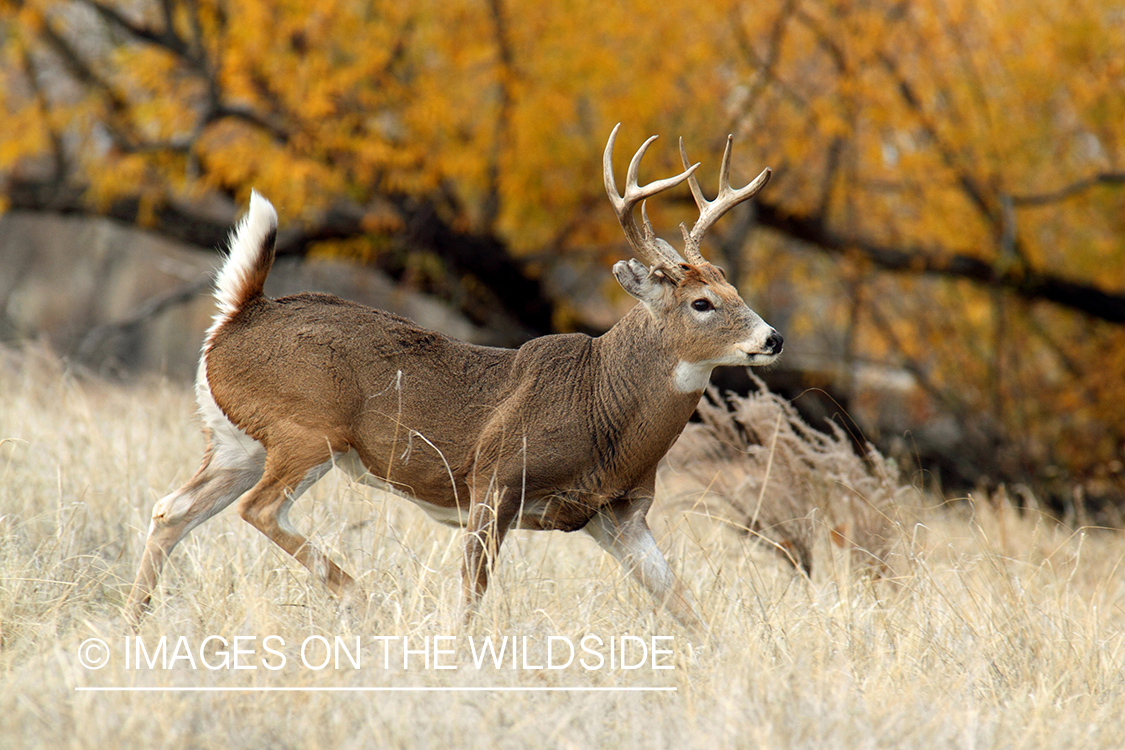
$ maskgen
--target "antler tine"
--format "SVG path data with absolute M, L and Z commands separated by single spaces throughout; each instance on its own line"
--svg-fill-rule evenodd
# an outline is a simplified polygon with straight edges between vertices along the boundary
M 643 236 L 647 242 L 656 239 L 655 231 L 647 214 L 647 201 L 642 201 L 641 205 L 642 225 Z
M 671 246 L 656 237 L 644 207 L 644 200 L 693 178 L 699 163 L 685 167 L 685 171 L 679 175 L 655 181 L 643 186 L 638 185 L 639 164 L 648 148 L 658 136 L 652 136 L 645 141 L 632 157 L 627 170 L 624 195 L 618 194 L 612 164 L 612 155 L 617 134 L 620 127 L 620 123 L 613 128 L 603 155 L 603 175 L 606 191 L 628 241 L 633 250 L 652 266 L 662 266 L 668 269 L 676 269 L 683 260 Z M 642 203 L 643 229 L 637 225 L 633 212 L 637 202 Z
M 697 179 L 693 174 L 688 181 L 690 190 L 697 206 L 701 212 L 706 208 L 707 202 L 703 195 Z M 682 135 L 679 139 L 679 149 L 682 163 L 685 167 L 689 164 L 684 145 L 684 141 Z
M 731 188 L 729 180 L 733 136 L 729 134 L 720 167 L 719 183 L 719 191 L 714 201 L 706 201 L 694 175 L 689 180 L 689 185 L 700 214 L 690 233 L 685 224 L 680 224 L 685 242 L 684 256 L 690 263 L 697 264 L 705 261 L 699 250 L 702 239 L 713 224 L 733 207 L 752 197 L 766 185 L 772 173 L 769 168 L 764 169 L 749 185 L 737 190 Z M 686 165 L 688 161 L 682 137 L 679 142 L 682 162 Z

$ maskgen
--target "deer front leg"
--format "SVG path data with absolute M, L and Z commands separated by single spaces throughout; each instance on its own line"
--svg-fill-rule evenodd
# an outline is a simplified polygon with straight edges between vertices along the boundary
M 654 597 L 658 605 L 666 609 L 682 624 L 694 630 L 703 629 L 702 622 L 688 601 L 682 586 L 676 579 L 656 543 L 645 517 L 652 502 L 652 497 L 628 497 L 617 500 L 602 508 L 586 525 L 585 530 L 608 552 Z
M 519 505 L 510 500 L 506 492 L 490 487 L 479 495 L 474 493 L 465 534 L 465 553 L 463 567 L 463 584 L 466 622 L 471 618 L 480 599 L 487 589 L 490 573 L 497 557 L 503 540 L 515 517 Z

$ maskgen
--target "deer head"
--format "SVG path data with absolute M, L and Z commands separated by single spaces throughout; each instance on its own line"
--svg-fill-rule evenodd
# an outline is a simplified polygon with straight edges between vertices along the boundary
M 699 164 L 689 165 L 681 138 L 680 149 L 684 172 L 643 186 L 638 185 L 639 163 L 656 136 L 649 137 L 635 153 L 628 168 L 624 195 L 618 194 L 611 160 L 619 125 L 613 129 L 603 155 L 603 172 L 606 190 L 630 246 L 644 262 L 633 259 L 617 262 L 612 270 L 621 286 L 646 307 L 663 332 L 665 342 L 678 358 L 675 374 L 676 389 L 686 391 L 703 390 L 712 368 L 719 365 L 762 365 L 774 362 L 782 350 L 783 338 L 745 303 L 720 267 L 712 265 L 698 252 L 702 240 L 709 228 L 731 208 L 755 195 L 768 182 L 771 172 L 768 168 L 748 185 L 735 191 L 728 182 L 733 137 L 729 135 L 721 166 L 719 194 L 712 202 L 705 199 L 694 174 Z M 666 241 L 656 236 L 645 209 L 645 199 L 687 181 L 701 214 L 690 231 L 683 224 L 684 252 L 682 256 Z M 641 203 L 642 225 L 638 227 L 633 213 L 637 203 Z

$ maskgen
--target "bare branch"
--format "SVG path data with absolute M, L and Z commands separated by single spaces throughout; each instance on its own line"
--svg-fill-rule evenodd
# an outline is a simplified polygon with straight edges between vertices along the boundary
M 96 326 L 88 331 L 75 348 L 74 355 L 80 361 L 91 362 L 98 351 L 104 349 L 109 342 L 116 338 L 128 335 L 140 329 L 144 324 L 169 310 L 192 301 L 213 282 L 209 273 L 203 276 L 148 299 L 122 320 Z
M 962 189 L 976 208 L 989 223 L 999 228 L 1001 220 L 995 207 L 985 196 L 985 192 L 967 171 L 962 168 L 959 158 L 954 149 L 945 142 L 912 85 L 902 74 L 894 60 L 884 53 L 880 53 L 879 58 L 888 74 L 893 78 L 902 100 L 916 115 L 923 130 L 937 149 L 947 167 L 953 171 Z
M 751 64 L 755 72 L 754 80 L 745 95 L 741 97 L 741 104 L 735 109 L 742 109 L 734 116 L 729 130 L 733 132 L 741 132 L 750 122 L 753 109 L 766 85 L 771 82 L 775 83 L 782 92 L 793 99 L 804 108 L 808 103 L 777 78 L 776 69 L 784 42 L 788 23 L 796 9 L 798 0 L 786 0 L 771 29 L 764 59 L 756 53 L 750 40 L 746 35 L 741 15 L 741 5 L 736 5 L 732 12 L 733 18 L 731 24 L 737 46 Z
M 1125 172 L 1100 172 L 1089 177 L 1081 179 L 1052 192 L 1017 196 L 1012 196 L 1012 201 L 1015 206 L 1024 207 L 1035 207 L 1048 205 L 1066 200 L 1077 196 L 1095 187 L 1103 185 L 1118 185 L 1125 184 Z
M 283 127 L 267 119 L 262 115 L 249 108 L 233 106 L 217 102 L 212 108 L 204 122 L 204 125 L 226 118 L 236 119 L 256 127 L 265 131 L 280 143 L 288 143 L 291 138 L 290 132 Z
M 775 204 L 759 201 L 757 205 L 757 217 L 759 222 L 788 236 L 808 243 L 829 254 L 857 253 L 878 267 L 889 271 L 940 276 L 970 280 L 983 286 L 1001 288 L 1029 301 L 1048 301 L 1104 321 L 1119 324 L 1125 323 L 1125 291 L 1109 291 L 1094 284 L 1027 267 L 1018 267 L 1000 271 L 993 265 L 976 257 L 969 251 L 958 251 L 943 247 L 896 247 L 883 245 L 859 235 L 842 235 L 828 227 L 821 217 L 794 214 Z
M 537 278 L 527 272 L 524 262 L 514 257 L 506 245 L 493 235 L 459 231 L 443 218 L 433 203 L 402 194 L 384 196 L 387 206 L 401 217 L 403 230 L 399 241 L 413 252 L 428 252 L 442 259 L 459 277 L 473 276 L 490 290 L 488 315 L 500 314 L 519 322 L 527 336 L 549 333 L 553 327 L 554 305 Z M 137 224 L 141 209 L 138 197 L 121 197 L 99 211 L 84 201 L 84 187 L 68 182 L 60 186 L 49 180 L 42 181 L 11 179 L 5 189 L 11 209 L 109 217 L 127 224 Z M 227 210 L 203 212 L 199 207 L 174 201 L 156 206 L 151 219 L 153 231 L 206 249 L 224 246 L 238 209 L 232 201 Z M 303 256 L 313 243 L 369 235 L 363 207 L 353 204 L 341 204 L 323 213 L 315 222 L 289 228 L 278 236 L 277 255 Z M 462 306 L 463 310 L 472 317 L 481 310 Z M 393 275 L 404 272 L 403 267 L 385 269 Z
M 69 72 L 80 82 L 103 94 L 115 114 L 123 114 L 128 111 L 128 101 L 117 91 L 85 60 L 78 53 L 75 49 L 54 27 L 48 20 L 44 19 L 41 29 L 41 33 L 48 46 L 61 60 Z
M 54 172 L 54 178 L 57 183 L 61 183 L 69 171 L 68 160 L 64 143 L 62 136 L 51 124 L 48 118 L 50 111 L 50 103 L 39 81 L 39 72 L 35 62 L 29 50 L 25 48 L 21 50 L 21 60 L 28 83 L 34 94 L 36 105 L 47 124 L 47 131 L 51 143 Z
M 137 39 L 163 48 L 182 58 L 187 59 L 192 57 L 189 48 L 183 39 L 176 34 L 171 22 L 171 9 L 165 6 L 165 20 L 166 28 L 159 31 L 129 20 L 116 9 L 95 0 L 79 0 L 96 11 L 98 15 L 110 24 L 126 32 Z
M 498 70 L 496 87 L 498 103 L 493 135 L 487 168 L 487 187 L 482 209 L 481 228 L 488 233 L 492 231 L 500 210 L 500 162 L 510 129 L 511 112 L 514 102 L 511 85 L 511 81 L 515 74 L 514 57 L 508 31 L 508 26 L 502 0 L 488 0 L 495 44 L 498 58 Z
M 197 38 L 195 44 L 190 44 L 174 30 L 171 0 L 161 3 L 166 27 L 162 30 L 157 30 L 131 21 L 114 8 L 95 0 L 79 0 L 93 9 L 109 24 L 126 32 L 136 39 L 163 48 L 178 57 L 201 77 L 207 85 L 210 104 L 196 131 L 215 121 L 226 118 L 236 119 L 262 129 L 279 142 L 288 142 L 292 136 L 286 129 L 249 108 L 224 104 L 220 87 L 202 47 L 197 5 L 192 3 L 192 27 Z M 168 150 L 185 153 L 191 149 L 190 141 L 162 143 L 120 143 L 122 149 L 131 152 Z M 74 59 L 67 61 L 82 71 L 83 79 L 91 83 L 97 82 L 93 73 L 70 49 Z M 109 91 L 108 83 L 100 82 L 98 87 Z M 126 104 L 121 100 L 117 106 L 123 110 Z

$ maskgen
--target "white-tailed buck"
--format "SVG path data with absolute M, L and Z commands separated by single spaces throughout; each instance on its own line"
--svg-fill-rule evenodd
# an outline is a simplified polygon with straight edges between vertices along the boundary
M 235 233 L 214 290 L 219 309 L 203 347 L 195 389 L 209 441 L 200 467 L 189 482 L 156 503 L 140 567 L 129 599 L 128 614 L 137 623 L 148 604 L 162 566 L 174 546 L 192 529 L 237 500 L 239 514 L 342 596 L 354 586 L 353 579 L 291 525 L 287 514 L 294 500 L 335 465 L 414 502 L 439 521 L 466 527 L 463 569 L 464 596 L 470 609 L 487 587 L 490 570 L 509 527 L 587 532 L 680 620 L 695 624 L 696 616 L 656 545 L 645 518 L 653 499 L 657 465 L 687 423 L 715 366 L 771 364 L 782 350 L 782 337 L 747 306 L 719 268 L 708 263 L 698 251 L 703 236 L 718 218 L 767 184 L 769 169 L 739 191 L 729 187 L 730 137 L 722 160 L 718 198 L 705 200 L 681 146 L 683 173 L 639 187 L 638 164 L 655 135 L 642 145 L 629 164 L 623 197 L 617 191 L 611 163 L 616 127 L 603 153 L 604 184 L 632 250 L 643 260 L 618 261 L 612 270 L 622 287 L 640 302 L 602 337 L 566 334 L 537 338 L 514 350 L 470 345 L 424 329 L 403 318 L 327 295 L 308 293 L 272 300 L 262 294 L 273 261 L 277 219 L 273 206 L 256 193 Z M 634 220 L 635 205 L 687 180 L 701 215 L 690 232 L 684 225 L 684 256 L 655 234 L 642 205 L 642 225 Z

